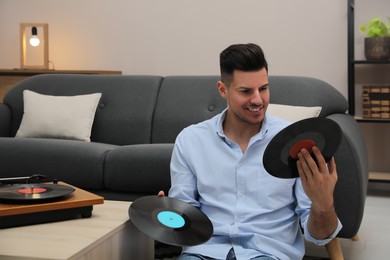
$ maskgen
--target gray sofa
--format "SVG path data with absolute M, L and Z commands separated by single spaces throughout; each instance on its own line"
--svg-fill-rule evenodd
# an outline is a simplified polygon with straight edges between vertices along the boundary
M 169 163 L 175 137 L 184 127 L 211 117 L 222 111 L 227 105 L 219 95 L 216 88 L 217 76 L 115 76 L 93 75 L 40 75 L 26 79 L 7 93 L 0 108 L 0 177 L 10 177 L 43 174 L 50 178 L 55 178 L 103 196 L 107 199 L 124 200 L 133 200 L 141 196 L 156 194 L 160 189 L 168 191 L 170 184 Z M 327 117 L 337 122 L 343 130 L 342 142 L 335 156 L 339 175 L 335 196 L 336 209 L 344 226 L 339 236 L 349 238 L 354 236 L 358 231 L 363 215 L 368 175 L 366 150 L 357 124 L 353 118 L 345 113 L 347 109 L 347 102 L 343 96 L 329 84 L 313 78 L 282 76 L 270 76 L 271 103 L 302 106 L 322 106 L 320 117 Z M 100 92 L 102 95 L 96 112 L 91 135 L 91 142 L 58 139 L 36 138 L 14 138 L 23 117 L 23 92 L 25 88 L 43 94 L 59 96 L 70 96 Z

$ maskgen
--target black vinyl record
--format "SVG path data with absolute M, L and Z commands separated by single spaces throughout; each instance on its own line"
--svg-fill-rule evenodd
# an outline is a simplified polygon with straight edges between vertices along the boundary
M 164 196 L 163 197 L 153 196 L 145 196 L 134 201 L 129 208 L 129 214 L 130 218 L 137 228 L 146 235 L 153 239 L 163 243 L 179 246 L 189 246 L 201 244 L 209 240 L 213 232 L 213 227 L 211 222 L 205 214 L 198 209 L 182 201 Z
M 331 119 L 325 118 L 309 118 L 293 123 L 278 133 L 271 141 L 266 148 L 263 159 L 263 163 L 266 170 L 272 175 L 279 178 L 294 178 L 299 177 L 299 175 L 296 164 L 298 152 L 303 148 L 306 148 L 310 153 L 313 146 L 318 146 L 327 163 L 331 159 L 337 150 L 341 141 L 342 131 L 339 125 Z M 315 160 L 315 156 L 312 153 L 312 156 Z
M 43 201 L 61 198 L 73 193 L 75 189 L 71 187 L 66 185 L 56 184 L 17 184 L 13 185 L 8 185 L 0 188 L 0 200 L 10 202 L 20 202 L 27 203 L 25 202 L 35 203 Z

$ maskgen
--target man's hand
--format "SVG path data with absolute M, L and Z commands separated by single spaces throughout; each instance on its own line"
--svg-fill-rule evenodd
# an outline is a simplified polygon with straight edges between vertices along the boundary
M 157 196 L 160 197 L 164 197 L 165 196 L 165 192 L 161 190 L 161 191 L 158 192 Z
M 333 206 L 333 194 L 336 183 L 338 178 L 334 158 L 332 158 L 327 164 L 319 149 L 315 145 L 312 150 L 316 158 L 317 164 L 310 154 L 306 149 L 302 149 L 302 150 L 298 155 L 299 160 L 297 162 L 297 166 L 299 174 L 301 178 L 303 187 L 306 193 L 311 200 L 313 204 L 323 207 Z
M 333 193 L 338 178 L 336 168 L 335 160 L 332 157 L 327 164 L 318 147 L 314 146 L 312 150 L 316 160 L 313 159 L 308 151 L 304 148 L 298 155 L 297 168 L 302 181 L 303 189 L 312 202 L 312 205 L 309 218 L 308 226 L 310 234 L 315 238 L 320 239 L 324 239 L 331 235 L 337 227 L 337 216 L 334 209 L 334 204 Z

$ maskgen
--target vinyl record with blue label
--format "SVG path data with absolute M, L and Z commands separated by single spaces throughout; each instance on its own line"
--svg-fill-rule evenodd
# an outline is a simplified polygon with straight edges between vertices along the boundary
M 130 218 L 136 227 L 143 233 L 153 239 L 163 243 L 179 246 L 191 246 L 201 244 L 209 240 L 213 232 L 212 223 L 205 214 L 198 209 L 184 202 L 165 196 L 161 197 L 155 196 L 147 196 L 138 199 L 132 203 L 129 209 L 129 214 Z
M 305 147 L 311 153 L 313 146 L 317 146 L 320 150 L 326 162 L 328 162 L 334 155 L 340 144 L 342 136 L 342 131 L 339 125 L 333 120 L 326 118 L 309 118 L 293 123 L 278 133 L 271 141 L 266 148 L 263 159 L 263 163 L 266 170 L 272 175 L 279 178 L 294 178 L 299 177 L 299 175 L 296 163 L 298 157 L 298 153 Z M 315 157 L 312 153 L 312 156 L 315 161 Z

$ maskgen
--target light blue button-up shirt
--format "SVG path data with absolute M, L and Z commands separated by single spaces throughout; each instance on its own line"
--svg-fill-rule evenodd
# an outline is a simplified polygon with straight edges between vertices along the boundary
M 318 244 L 324 244 L 330 241 L 338 232 L 341 228 L 341 222 L 332 236 L 325 240 L 316 240 L 311 237 L 306 228 L 311 202 L 304 192 L 300 179 L 282 179 L 271 176 L 264 168 L 262 160 L 266 146 L 279 131 L 286 127 L 289 123 L 280 119 L 267 114 L 259 133 L 252 137 L 244 154 L 239 145 L 224 135 L 222 125 L 227 110 L 209 120 L 187 127 L 178 135 L 173 152 L 171 164 L 171 175 L 172 185 L 169 192 L 169 196 L 186 202 L 198 208 L 206 214 L 213 224 L 214 232 L 210 240 L 203 244 L 195 246 L 182 248 L 184 252 L 200 254 L 219 259 L 225 259 L 229 250 L 233 247 L 238 260 L 247 260 L 260 255 L 266 255 L 281 259 L 301 259 L 304 255 L 304 244 L 299 221 L 301 221 L 306 239 Z

